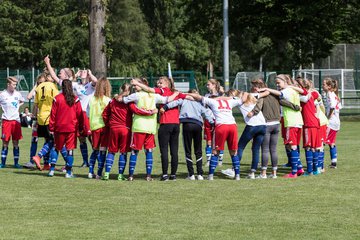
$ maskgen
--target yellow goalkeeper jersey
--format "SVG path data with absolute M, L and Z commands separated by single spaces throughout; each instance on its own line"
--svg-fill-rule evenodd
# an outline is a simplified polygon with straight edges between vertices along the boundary
M 39 125 L 48 125 L 49 123 L 50 114 L 53 101 L 54 97 L 59 94 L 58 88 L 57 88 L 56 84 L 55 84 L 51 82 L 42 82 L 35 90 L 36 94 L 35 95 L 34 103 L 38 105 L 38 107 L 37 120 Z

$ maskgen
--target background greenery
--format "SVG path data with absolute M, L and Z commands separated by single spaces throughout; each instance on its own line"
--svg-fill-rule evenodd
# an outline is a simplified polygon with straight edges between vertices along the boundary
M 166 72 L 167 62 L 171 62 L 173 69 L 206 72 L 207 61 L 211 60 L 215 71 L 222 72 L 222 1 L 214 0 L 199 0 L 195 1 L 179 0 L 102 0 L 107 8 L 107 24 L 104 30 L 107 39 L 106 50 L 111 75 L 124 76 L 159 74 Z M 230 65 L 230 74 L 242 71 L 259 70 L 259 59 L 263 58 L 263 70 L 284 70 L 295 69 L 301 66 L 305 67 L 317 59 L 328 56 L 335 43 L 358 43 L 360 39 L 360 2 L 355 0 L 325 0 L 311 1 L 269 0 L 239 1 L 229 0 Z M 48 53 L 52 57 L 54 66 L 62 67 L 66 66 L 89 67 L 89 31 L 88 16 L 90 0 L 1 0 L 0 5 L 0 68 L 42 68 L 42 58 Z
M 135 182 L 120 182 L 116 180 L 117 163 L 112 170 L 111 180 L 107 181 L 88 179 L 86 169 L 75 167 L 76 179 L 65 179 L 63 173 L 57 173 L 52 179 L 46 176 L 47 172 L 41 172 L 33 170 L 6 168 L 0 170 L 0 215 L 0 239 L 182 239 L 360 239 L 360 214 L 359 199 L 360 195 L 358 163 L 359 153 L 357 133 L 360 131 L 359 118 L 351 122 L 342 122 L 342 128 L 338 136 L 338 169 L 327 169 L 326 173 L 315 177 L 301 177 L 297 179 L 282 179 L 249 180 L 244 178 L 250 168 L 251 146 L 247 146 L 241 165 L 241 181 L 237 182 L 220 175 L 220 170 L 232 167 L 230 158 L 226 155 L 223 167 L 218 167 L 214 182 L 185 180 L 187 173 L 181 145 L 179 150 L 180 162 L 177 181 L 162 182 L 158 180 L 161 170 L 159 150 L 155 148 L 154 159 L 154 175 L 157 179 L 152 182 L 145 182 L 144 153 L 140 154 L 136 168 Z M 23 129 L 24 138 L 21 142 L 21 164 L 28 161 L 30 138 L 30 129 Z M 285 162 L 285 155 L 281 143 L 278 147 L 281 164 Z M 75 150 L 75 165 L 79 166 L 82 162 L 79 150 Z M 8 164 L 12 165 L 12 152 L 10 146 Z M 280 177 L 290 169 L 279 168 Z M 329 163 L 329 151 L 326 147 L 326 167 Z M 239 123 L 238 128 L 240 134 L 245 126 Z M 64 163 L 60 157 L 59 164 Z

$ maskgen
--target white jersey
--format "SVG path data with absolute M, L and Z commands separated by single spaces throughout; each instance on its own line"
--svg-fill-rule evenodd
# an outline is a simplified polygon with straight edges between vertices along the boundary
M 93 96 L 95 91 L 95 87 L 91 84 L 91 82 L 85 84 L 85 85 L 77 83 L 78 82 L 72 82 L 73 90 L 75 94 L 79 99 L 82 107 L 82 110 L 85 111 L 87 110 L 87 107 L 91 97 Z
M 137 103 L 139 100 L 140 99 L 138 94 L 136 93 L 134 93 L 125 97 L 123 97 L 123 100 L 125 104 L 128 104 L 129 102 L 133 102 Z M 155 103 L 158 104 L 166 104 L 168 101 L 168 97 L 165 97 L 158 94 L 154 94 L 155 96 Z
M 340 130 L 340 118 L 339 116 L 340 110 L 342 107 L 339 99 L 334 92 L 328 92 L 327 97 L 327 102 L 326 115 L 328 116 L 330 112 L 331 109 L 334 109 L 332 114 L 329 118 L 329 128 L 334 130 L 336 131 Z
M 241 99 L 231 99 L 227 100 L 219 99 L 213 99 L 205 97 L 203 97 L 202 102 L 208 106 L 214 114 L 215 120 L 216 125 L 227 124 L 236 124 L 235 120 L 232 113 L 232 108 L 241 105 L 242 103 Z
M 20 122 L 19 109 L 20 105 L 24 102 L 24 99 L 20 92 L 16 91 L 16 89 L 13 93 L 9 93 L 6 89 L 0 93 L 0 104 L 3 111 L 2 118 L 2 119 L 9 120 L 15 120 L 19 122 Z
M 256 105 L 257 104 L 251 104 L 247 105 L 243 104 L 238 106 L 243 116 L 245 123 L 250 126 L 255 126 L 266 125 L 266 121 L 261 110 L 259 113 L 249 118 L 247 115 L 250 111 L 251 112 Z M 251 94 L 255 97 L 259 94 Z

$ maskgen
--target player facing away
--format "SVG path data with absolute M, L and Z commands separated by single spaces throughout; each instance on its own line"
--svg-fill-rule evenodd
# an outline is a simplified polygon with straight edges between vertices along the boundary
M 50 155 L 51 161 L 51 167 L 48 176 L 53 177 L 55 168 L 58 156 L 58 152 L 65 146 L 67 150 L 66 163 L 66 171 L 65 178 L 73 178 L 74 176 L 72 173 L 72 168 L 74 160 L 73 155 L 73 151 L 76 147 L 76 140 L 78 131 L 81 132 L 83 131 L 84 123 L 82 110 L 80 102 L 78 98 L 74 94 L 71 81 L 69 80 L 62 80 L 62 93 L 57 95 L 54 99 L 51 111 L 49 126 L 50 134 L 53 134 L 55 143 Z
M 15 77 L 7 77 L 7 88 L 0 93 L 0 104 L 3 112 L 2 115 L 2 143 L 1 161 L 0 168 L 5 168 L 6 164 L 6 161 L 10 139 L 12 139 L 13 146 L 14 166 L 16 168 L 21 168 L 18 162 L 20 153 L 19 148 L 19 140 L 22 139 L 22 134 L 20 120 L 19 111 L 19 107 L 24 103 L 24 99 L 20 93 L 21 92 L 16 91 L 16 88 L 18 81 Z
M 125 169 L 127 160 L 127 152 L 131 152 L 130 144 L 131 140 L 131 131 L 133 114 L 144 115 L 148 116 L 158 113 L 156 108 L 152 110 L 148 111 L 141 109 L 137 108 L 135 104 L 133 103 L 126 104 L 122 102 L 117 101 L 114 97 L 109 103 L 104 110 L 102 115 L 104 123 L 109 129 L 109 135 L 107 136 L 109 140 L 108 145 L 108 153 L 106 158 L 105 171 L 104 175 L 103 180 L 108 180 L 109 178 L 111 169 L 114 161 L 115 155 L 118 151 L 120 154 L 118 161 L 118 180 L 121 181 L 127 180 L 124 176 Z M 121 92 L 119 96 L 117 96 L 121 98 L 129 95 L 131 85 L 125 82 L 121 87 Z
M 329 120 L 329 124 L 327 130 L 326 144 L 328 144 L 330 148 L 330 152 L 331 162 L 330 168 L 337 168 L 337 157 L 336 138 L 337 134 L 340 129 L 340 119 L 339 115 L 340 113 L 340 109 L 342 108 L 339 96 L 338 95 L 338 83 L 336 80 L 329 78 L 325 78 L 323 84 L 323 89 L 326 93 L 327 97 L 327 103 L 326 114 Z

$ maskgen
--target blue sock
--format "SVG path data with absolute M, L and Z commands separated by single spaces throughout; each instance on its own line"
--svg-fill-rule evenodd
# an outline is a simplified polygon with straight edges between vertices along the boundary
M 1 158 L 1 164 L 5 166 L 6 164 L 6 160 L 8 152 L 8 147 L 2 147 Z
M 99 151 L 97 150 L 93 150 L 93 151 L 90 157 L 89 166 L 89 173 L 94 174 L 94 168 L 98 154 L 99 154 Z
M 152 150 L 146 149 L 145 153 L 146 157 L 146 171 L 147 175 L 151 175 L 152 171 L 153 159 Z
M 55 170 L 55 166 L 57 162 L 58 156 L 58 150 L 57 150 L 53 147 L 50 152 L 50 160 L 51 166 L 50 170 L 54 171 Z
M 318 159 L 319 151 L 317 150 L 316 149 L 313 153 L 313 170 L 316 171 L 317 171 L 318 167 Z
M 82 143 L 80 143 L 80 147 L 81 153 L 83 159 L 83 163 L 87 165 L 89 164 L 88 161 L 88 150 L 86 141 Z
M 110 172 L 114 161 L 115 154 L 114 153 L 110 153 L 110 151 L 107 155 L 106 159 L 105 168 L 105 172 L 108 173 Z
M 123 174 L 125 170 L 127 157 L 126 153 L 120 153 L 119 159 L 118 162 L 119 170 L 119 174 Z
M 291 160 L 291 172 L 293 175 L 297 174 L 298 168 L 299 154 L 297 150 L 291 150 L 290 154 Z
M 219 161 L 223 161 L 224 154 L 224 150 L 220 150 L 219 155 Z
M 305 150 L 306 161 L 307 165 L 307 171 L 308 173 L 312 173 L 313 171 L 313 152 L 309 149 L 310 150 Z
M 322 169 L 323 169 L 324 165 L 324 150 L 320 150 L 318 156 L 318 167 Z
M 73 151 L 71 150 L 69 150 L 67 154 L 66 163 L 66 173 L 70 175 L 71 175 L 72 172 L 71 172 L 74 160 L 73 155 Z
M 330 152 L 331 162 L 337 162 L 337 149 L 335 145 L 334 147 L 330 147 Z
M 49 164 L 50 156 L 50 154 L 51 150 L 43 156 L 44 164 L 45 165 Z
M 211 158 L 212 152 L 212 149 L 210 145 L 206 145 L 205 152 L 206 152 L 207 160 L 208 162 Z
M 138 151 L 134 151 L 134 149 L 131 153 L 130 157 L 129 166 L 129 175 L 132 176 L 133 176 L 135 169 L 137 157 Z
M 20 150 L 19 152 L 19 147 L 17 147 L 15 148 L 14 146 L 13 151 L 14 161 L 14 165 L 17 165 L 19 161 L 19 154 Z
M 33 158 L 36 154 L 37 148 L 38 137 L 32 137 L 31 145 L 30 150 L 30 162 L 33 163 L 35 162 L 32 160 L 32 156 Z
M 102 172 L 104 167 L 106 156 L 106 151 L 100 151 L 98 155 L 98 169 L 97 174 L 98 176 L 102 176 Z
M 64 145 L 60 152 L 65 162 L 66 165 L 67 151 L 67 150 L 65 146 Z
M 53 146 L 53 142 L 52 141 L 48 141 L 46 142 L 45 142 L 41 150 L 39 151 L 38 156 L 41 158 L 50 151 L 50 150 Z
M 240 174 L 240 163 L 238 155 L 235 155 L 231 156 L 233 167 L 236 175 L 239 174 Z
M 210 160 L 209 169 L 209 174 L 214 174 L 218 161 L 218 155 L 212 155 Z

